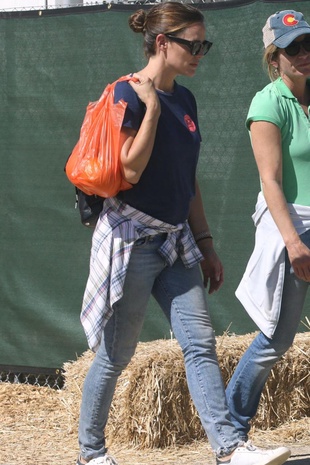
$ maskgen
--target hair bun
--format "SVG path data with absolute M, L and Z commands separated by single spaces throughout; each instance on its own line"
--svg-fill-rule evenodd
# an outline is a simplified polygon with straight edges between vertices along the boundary
M 134 32 L 139 33 L 143 33 L 145 30 L 146 21 L 147 17 L 146 11 L 142 9 L 138 10 L 130 16 L 129 21 L 129 26 Z

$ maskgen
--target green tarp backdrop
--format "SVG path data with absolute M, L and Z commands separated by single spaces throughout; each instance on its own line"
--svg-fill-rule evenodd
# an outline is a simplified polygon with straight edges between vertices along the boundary
M 80 128 L 88 102 L 97 100 L 106 84 L 125 74 L 141 69 L 144 65 L 141 35 L 132 33 L 127 24 L 129 15 L 141 6 L 114 4 L 95 7 L 16 13 L 0 13 L 0 155 L 1 159 L 0 182 L 1 201 L 0 308 L 0 365 L 14 365 L 32 367 L 61 367 L 66 360 L 73 360 L 88 348 L 79 319 L 82 297 L 88 273 L 91 231 L 80 224 L 78 212 L 74 208 L 75 194 L 63 171 L 64 164 L 78 138 Z M 223 288 L 209 299 L 213 323 L 217 334 L 222 334 L 228 327 L 231 332 L 242 334 L 256 329 L 234 295 L 254 243 L 254 228 L 251 219 L 259 187 L 257 173 L 244 121 L 251 97 L 269 81 L 261 66 L 262 47 L 261 30 L 267 17 L 278 10 L 292 8 L 303 12 L 310 20 L 310 1 L 233 1 L 199 5 L 205 14 L 208 39 L 214 43 L 209 55 L 202 61 L 194 78 L 178 80 L 193 91 L 197 98 L 203 140 L 198 176 L 201 184 L 207 214 L 215 240 L 215 245 L 225 267 L 225 282 Z M 141 340 L 170 337 L 170 328 L 153 300 L 149 306 Z

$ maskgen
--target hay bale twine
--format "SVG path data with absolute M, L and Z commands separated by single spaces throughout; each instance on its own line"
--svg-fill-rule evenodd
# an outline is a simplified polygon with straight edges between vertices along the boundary
M 135 355 L 127 368 L 120 376 L 113 401 L 107 428 L 107 439 L 111 441 L 143 448 L 159 448 L 190 443 L 205 436 L 196 410 L 190 397 L 186 381 L 183 357 L 178 343 L 174 340 L 158 340 L 145 343 L 139 343 Z M 262 430 L 278 426 L 286 422 L 310 416 L 309 369 L 309 352 L 310 332 L 297 334 L 294 345 L 274 367 L 265 387 L 258 413 L 253 421 L 253 427 Z M 84 379 L 94 355 L 91 351 L 86 351 L 76 362 L 68 362 L 64 366 L 66 380 L 65 385 L 66 405 L 70 406 L 72 421 L 78 421 L 82 387 Z M 229 380 L 237 363 L 256 334 L 241 336 L 225 335 L 217 337 L 217 350 L 219 362 L 225 384 Z

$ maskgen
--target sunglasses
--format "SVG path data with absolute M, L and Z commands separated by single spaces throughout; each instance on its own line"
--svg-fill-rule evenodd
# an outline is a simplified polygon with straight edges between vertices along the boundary
M 300 53 L 302 47 L 305 52 L 310 52 L 310 37 L 308 37 L 303 40 L 299 42 L 294 42 L 294 41 L 285 48 L 284 49 L 286 54 L 291 57 L 296 56 Z
M 210 49 L 213 43 L 206 40 L 202 42 L 197 40 L 198 41 L 191 41 L 176 37 L 170 34 L 165 34 L 170 40 L 184 45 L 189 48 L 191 55 L 195 56 L 198 55 L 206 55 Z

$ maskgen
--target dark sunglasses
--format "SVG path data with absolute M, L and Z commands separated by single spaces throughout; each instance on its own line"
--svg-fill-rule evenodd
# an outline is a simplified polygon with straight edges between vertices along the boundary
M 291 57 L 296 56 L 300 53 L 301 48 L 303 48 L 304 51 L 309 52 L 310 52 L 310 37 L 308 37 L 303 40 L 299 42 L 294 41 L 285 48 L 284 49 L 286 54 Z
M 206 40 L 202 42 L 200 41 L 191 41 L 176 37 L 170 34 L 165 34 L 170 40 L 184 45 L 189 48 L 191 55 L 195 56 L 198 55 L 206 55 L 210 49 L 213 43 Z

